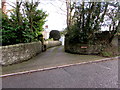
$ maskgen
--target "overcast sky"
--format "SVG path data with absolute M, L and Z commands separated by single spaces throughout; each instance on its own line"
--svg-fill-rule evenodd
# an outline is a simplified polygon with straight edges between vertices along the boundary
M 58 29 L 56 30 L 61 30 L 65 28 L 66 26 L 66 14 L 65 16 L 66 12 L 64 12 L 66 8 L 65 3 L 61 2 L 59 1 L 61 0 L 43 0 L 45 1 L 40 0 L 42 1 L 39 6 L 39 8 L 45 10 L 43 11 L 47 11 L 48 15 L 46 24 L 44 25 L 48 25 L 49 29 L 51 30 L 55 29 L 54 30 Z M 62 9 L 64 10 L 61 10 Z
M 41 4 L 40 2 L 38 9 L 42 9 L 42 10 L 47 12 L 48 16 L 46 19 L 46 24 L 45 22 L 44 28 L 47 24 L 48 25 L 48 29 L 51 30 L 59 30 L 60 31 L 64 29 L 64 27 L 65 29 L 67 25 L 66 24 L 66 5 L 65 0 L 40 0 Z M 6 2 L 12 4 L 11 2 L 15 2 L 17 0 L 6 0 Z M 13 8 L 11 6 L 7 4 L 7 10 L 8 10 Z M 106 30 L 109 28 L 107 27 L 102 27 L 102 30 Z M 36 1 L 38 0 L 34 0 L 32 1 Z M 30 1 L 32 0 L 27 0 Z M 1 0 L 0 1 L 1 3 Z

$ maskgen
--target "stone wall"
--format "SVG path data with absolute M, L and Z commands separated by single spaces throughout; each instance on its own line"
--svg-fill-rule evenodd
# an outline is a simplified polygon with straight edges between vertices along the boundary
M 20 62 L 27 60 L 31 58 L 42 51 L 42 43 L 40 42 L 32 42 L 32 43 L 18 44 L 14 45 L 4 46 L 0 47 L 1 49 L 2 47 L 2 60 L 0 62 L 1 65 L 7 65 Z
M 65 47 L 64 45 L 65 52 L 77 54 L 98 54 L 100 51 L 102 47 L 101 45 L 93 45 L 85 44 L 75 43 L 77 44 L 73 43 L 70 43 L 68 38 L 66 35 L 65 40 Z
M 62 42 L 60 41 L 46 41 L 45 44 L 47 49 L 52 47 L 62 45 Z
M 0 54 L 0 56 L 3 58 L 0 60 L 0 64 L 3 65 L 8 65 L 21 62 L 27 60 L 28 60 L 33 57 L 42 52 L 42 43 L 40 42 L 33 42 L 31 43 L 17 44 L 16 45 L 2 46 L 1 45 L 0 50 L 2 50 L 2 54 Z M 48 48 L 56 46 L 61 45 L 61 42 L 59 41 L 46 41 L 45 43 L 47 47 Z
M 94 45 L 80 44 L 73 45 L 71 44 L 72 45 L 68 44 L 70 45 L 65 46 L 65 51 L 70 53 L 81 54 L 99 54 L 100 50 L 101 50 L 102 46 L 98 45 Z
M 83 54 L 99 54 L 104 47 L 103 45 L 91 45 L 85 44 L 81 44 L 77 43 L 79 44 L 69 43 L 66 36 L 65 41 L 65 51 L 70 53 Z M 112 45 L 117 47 L 118 45 L 118 37 L 114 37 L 116 38 L 113 38 L 112 43 Z

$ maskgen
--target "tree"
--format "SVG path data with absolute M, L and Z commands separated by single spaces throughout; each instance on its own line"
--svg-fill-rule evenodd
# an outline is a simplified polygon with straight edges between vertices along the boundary
M 40 2 L 35 2 L 34 4 L 33 0 L 30 4 L 30 2 L 25 2 L 24 5 L 27 18 L 29 22 L 29 26 L 31 30 L 31 32 L 35 33 L 36 37 L 35 35 L 36 38 L 38 36 L 40 31 L 43 31 L 43 26 L 45 22 L 46 17 L 48 16 L 45 11 L 44 13 L 42 10 L 37 10 L 37 8 Z
M 109 9 L 110 3 L 104 2 L 78 2 L 74 4 L 75 11 L 73 16 L 71 17 L 73 17 L 73 21 L 68 30 L 69 40 L 70 41 L 74 43 L 76 42 L 77 43 L 84 43 L 95 44 L 95 41 L 93 41 L 97 38 L 95 33 L 99 32 L 100 30 L 101 32 L 101 24 L 102 26 L 104 22 L 106 22 L 105 20 L 107 15 L 111 15 L 112 15 L 111 21 L 112 21 L 113 31 L 112 29 L 111 35 L 112 35 L 111 37 L 109 33 L 109 37 L 104 40 L 108 42 L 106 43 L 110 43 L 111 42 L 110 38 L 112 39 L 115 34 L 117 31 L 119 27 L 119 19 L 114 19 L 120 15 L 118 15 L 119 9 L 119 7 L 117 6 L 116 5 L 119 5 L 117 3 L 112 5 L 112 6 L 115 5 L 114 7 L 112 8 L 114 9 L 113 12 L 110 12 L 110 7 Z M 116 10 L 115 7 L 117 7 L 117 8 Z M 116 21 L 117 23 L 115 26 Z M 112 13 L 115 12 L 117 13 Z M 116 14 L 114 15 L 111 14 Z M 110 20 L 110 17 L 108 17 L 109 18 Z
M 26 43 L 36 41 L 40 40 L 39 39 L 38 37 L 43 35 L 40 35 L 42 30 L 43 30 L 43 26 L 45 22 L 45 19 L 47 16 L 46 12 L 44 12 L 41 10 L 39 10 L 37 9 L 39 2 L 34 2 L 36 3 L 30 2 L 25 2 L 19 1 L 19 2 L 17 1 L 14 8 L 10 13 L 11 13 L 9 18 L 7 15 L 3 14 L 2 27 L 1 32 L 2 30 L 2 39 L 3 45 L 7 45 L 21 43 Z
M 73 0 L 58 0 L 60 1 L 56 1 L 54 5 L 54 3 L 50 3 L 56 8 L 57 8 L 59 12 L 56 13 L 61 14 L 66 16 L 66 23 L 68 28 L 72 23 L 72 14 L 74 9 L 75 3 L 76 5 L 76 0 L 72 1 Z M 61 3 L 62 4 L 61 7 L 59 7 L 55 5 L 57 3 Z M 63 5 L 64 7 L 64 4 L 66 8 L 62 8 Z
M 113 3 L 109 3 L 110 8 L 109 9 L 106 14 L 107 18 L 108 16 L 107 20 L 112 21 L 107 24 L 109 27 L 109 32 L 110 30 L 109 37 L 110 35 L 109 42 L 110 43 L 116 34 L 116 33 L 120 31 L 119 28 L 120 30 L 120 12 L 119 14 L 120 10 L 120 6 L 119 2 L 115 2 Z
M 66 19 L 67 23 L 67 27 L 69 30 L 69 28 L 72 24 L 73 23 L 72 20 L 73 20 L 72 13 L 75 8 L 76 2 L 77 1 L 67 0 L 66 1 L 66 7 L 67 17 L 67 21 Z

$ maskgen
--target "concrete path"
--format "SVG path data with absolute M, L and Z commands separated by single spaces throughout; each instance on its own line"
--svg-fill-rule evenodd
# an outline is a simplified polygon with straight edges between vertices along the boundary
M 114 88 L 118 88 L 118 60 L 114 60 L 110 61 L 107 61 L 96 63 L 87 64 L 81 65 L 70 66 L 70 67 L 59 68 L 51 70 L 44 71 L 40 72 L 30 73 L 19 75 L 7 77 L 2 78 L 2 82 L 3 88 Z M 116 89 L 112 89 L 114 90 Z
M 11 65 L 11 66 L 4 67 L 3 66 L 2 71 L 3 69 L 2 74 L 6 74 L 18 72 L 22 72 L 32 70 L 41 69 L 46 68 L 59 66 L 63 65 L 72 64 L 84 62 L 93 61 L 101 59 L 102 59 L 104 58 L 99 56 L 93 55 L 81 55 L 71 54 L 64 52 L 64 47 L 62 46 L 57 46 L 59 47 L 54 47 L 49 49 L 45 52 L 44 52 L 29 60 L 18 64 Z

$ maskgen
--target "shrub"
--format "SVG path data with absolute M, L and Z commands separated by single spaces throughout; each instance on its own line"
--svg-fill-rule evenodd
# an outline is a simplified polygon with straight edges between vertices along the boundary
M 60 32 L 57 30 L 52 30 L 50 33 L 49 37 L 50 39 L 53 38 L 53 40 L 59 40 L 61 36 L 60 37 Z

